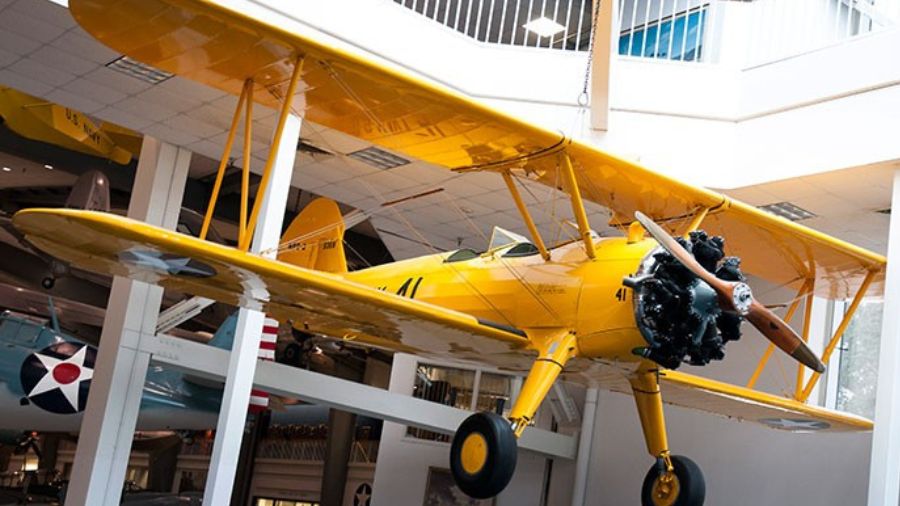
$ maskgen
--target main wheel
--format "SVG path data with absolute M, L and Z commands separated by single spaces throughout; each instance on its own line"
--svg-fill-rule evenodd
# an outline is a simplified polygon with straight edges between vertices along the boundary
M 450 455 L 450 467 L 457 486 L 465 493 L 474 498 L 483 499 L 495 496 L 507 486 L 515 469 L 517 457 L 517 442 L 509 421 L 497 414 L 486 412 L 472 414 L 460 426 L 453 438 Z
M 691 459 L 683 456 L 672 456 L 671 458 L 674 469 L 674 475 L 670 477 L 670 481 L 666 483 L 659 471 L 659 467 L 655 465 L 649 470 L 643 483 L 642 492 L 642 506 L 702 506 L 705 499 L 705 482 L 701 470 Z

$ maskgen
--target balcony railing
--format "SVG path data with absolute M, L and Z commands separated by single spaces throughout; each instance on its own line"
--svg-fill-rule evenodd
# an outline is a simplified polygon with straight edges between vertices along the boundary
M 755 64 L 771 61 L 818 48 L 891 25 L 892 21 L 878 9 L 873 0 L 618 0 L 619 24 L 618 52 L 621 56 L 692 62 L 718 62 L 725 35 L 724 30 L 735 29 L 742 24 L 747 37 L 739 46 L 746 48 L 742 54 L 729 56 L 742 59 L 744 63 Z M 412 10 L 450 29 L 483 43 L 558 50 L 585 51 L 590 48 L 593 9 L 591 0 L 392 0 L 397 4 Z
M 528 47 L 583 51 L 589 48 L 592 19 L 592 5 L 590 0 L 393 0 L 394 2 L 417 12 L 453 30 L 485 43 Z M 544 18 L 549 35 L 541 36 L 537 31 L 524 28 L 527 23 Z

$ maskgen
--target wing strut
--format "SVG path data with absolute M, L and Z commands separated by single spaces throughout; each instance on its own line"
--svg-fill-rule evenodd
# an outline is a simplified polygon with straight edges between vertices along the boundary
M 247 98 L 249 86 L 252 86 L 252 80 L 247 79 L 243 87 L 237 105 L 236 105 L 229 131 L 221 158 L 216 177 L 199 237 L 201 239 L 205 239 L 207 235 L 219 194 L 232 149 L 240 118 L 241 110 Z
M 805 297 L 803 324 L 801 334 L 802 339 L 804 343 L 808 343 L 810 334 L 812 310 L 815 287 L 815 278 L 810 278 L 810 289 Z M 805 375 L 804 364 L 797 364 L 797 372 L 794 398 L 798 399 L 801 397 Z
M 563 153 L 563 175 L 569 191 L 573 213 L 576 219 L 581 237 L 588 257 L 593 260 L 596 256 L 589 224 L 571 160 L 568 153 Z
M 695 231 L 699 229 L 707 215 L 710 209 L 710 208 L 705 206 L 698 209 L 694 214 L 683 235 L 685 239 L 689 238 L 690 234 Z
M 247 218 L 247 210 L 249 195 L 249 181 L 252 117 L 253 113 L 253 93 L 255 84 L 252 78 L 246 79 L 236 106 L 220 163 L 199 237 L 205 239 L 210 225 L 232 149 L 240 119 L 241 111 L 245 106 L 245 124 L 242 155 L 243 161 L 241 184 L 240 215 L 238 248 L 246 252 L 251 244 L 262 203 L 269 181 L 287 118 L 290 113 L 304 61 L 302 55 L 295 58 L 291 76 L 284 96 L 268 156 L 249 218 Z
M 807 293 L 812 291 L 812 284 L 808 278 L 801 287 L 786 313 L 784 319 L 785 323 L 789 323 L 798 308 L 800 303 Z M 770 343 L 760 360 L 754 372 L 748 381 L 746 388 L 752 389 L 755 385 L 775 349 L 774 343 Z
M 831 355 L 842 337 L 866 293 L 875 276 L 876 271 L 869 271 L 851 303 L 838 327 L 823 351 L 822 357 L 821 361 L 827 365 Z M 814 372 L 798 397 L 798 401 L 806 402 L 822 374 Z
M 508 171 L 502 173 L 503 178 L 518 209 L 530 233 L 535 244 L 544 260 L 549 262 L 550 258 L 550 254 L 546 247 L 540 234 L 516 186 L 514 179 Z

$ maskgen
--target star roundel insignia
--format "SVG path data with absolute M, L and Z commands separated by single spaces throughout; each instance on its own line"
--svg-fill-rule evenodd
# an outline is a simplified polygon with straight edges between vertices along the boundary
M 191 258 L 148 250 L 140 250 L 135 249 L 121 252 L 118 257 L 122 262 L 163 274 L 200 278 L 207 278 L 216 275 L 216 270 L 209 265 Z
M 81 343 L 60 342 L 47 347 L 28 356 L 21 365 L 20 374 L 21 385 L 28 400 L 40 408 L 58 414 L 71 414 L 83 411 L 85 408 L 96 357 L 96 350 L 92 347 Z
M 367 483 L 361 483 L 357 488 L 354 495 L 354 506 L 369 506 L 372 492 L 371 486 Z
M 805 419 L 779 418 L 765 418 L 758 420 L 762 423 L 774 428 L 796 432 L 805 432 L 822 430 L 830 428 L 830 424 L 826 422 L 817 420 Z

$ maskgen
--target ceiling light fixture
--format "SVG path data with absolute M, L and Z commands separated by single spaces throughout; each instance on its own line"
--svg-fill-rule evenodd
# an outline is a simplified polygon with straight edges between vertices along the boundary
M 377 168 L 385 170 L 408 164 L 410 161 L 403 158 L 373 146 L 348 154 L 347 156 L 371 165 Z
M 171 78 L 173 74 L 160 70 L 123 55 L 123 56 L 106 64 L 107 67 L 132 77 L 154 85 Z
M 557 35 L 565 30 L 564 26 L 546 17 L 542 16 L 527 23 L 522 27 L 525 29 L 536 34 L 541 37 L 549 37 Z
M 53 166 L 49 164 L 45 164 L 44 167 L 44 168 L 49 170 L 53 170 L 54 168 Z
M 816 214 L 801 208 L 789 202 L 781 202 L 760 206 L 758 208 L 787 219 L 791 221 L 799 221 L 811 218 L 816 217 Z
M 12 169 L 8 167 L 5 166 L 1 169 L 5 172 L 11 172 Z

